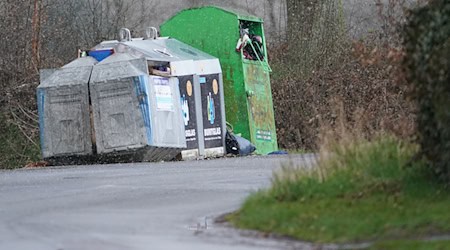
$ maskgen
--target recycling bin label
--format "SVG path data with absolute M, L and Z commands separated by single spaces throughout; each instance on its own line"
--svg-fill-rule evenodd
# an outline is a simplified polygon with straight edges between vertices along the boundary
M 203 126 L 204 131 L 205 148 L 210 148 L 223 147 L 222 142 L 223 132 L 221 127 L 222 123 L 221 112 L 220 90 L 219 83 L 219 74 L 211 74 L 213 75 L 200 76 L 201 95 L 202 104 Z
M 173 98 L 171 86 L 169 84 L 169 79 L 167 78 L 153 78 L 154 83 L 154 87 L 156 99 L 157 109 L 159 111 L 173 111 L 174 109 L 173 102 Z
M 186 141 L 188 149 L 194 149 L 198 148 L 197 122 L 196 117 L 195 103 L 194 80 L 192 75 L 184 76 L 178 77 L 179 81 L 179 85 L 182 111 L 183 121 L 184 119 Z

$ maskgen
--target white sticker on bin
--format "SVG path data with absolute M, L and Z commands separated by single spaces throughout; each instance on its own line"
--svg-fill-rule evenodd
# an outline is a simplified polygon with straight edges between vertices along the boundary
M 160 81 L 155 81 L 155 85 L 154 85 L 156 100 L 157 106 L 157 110 L 160 111 L 174 111 L 174 107 L 172 91 L 172 90 L 169 84 L 168 86 L 169 80 L 167 79 L 157 79 Z

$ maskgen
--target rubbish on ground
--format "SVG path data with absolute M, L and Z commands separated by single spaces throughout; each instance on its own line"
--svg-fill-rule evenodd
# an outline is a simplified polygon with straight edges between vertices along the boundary
M 239 155 L 239 144 L 236 138 L 232 133 L 227 130 L 226 135 L 225 144 L 226 142 L 226 150 L 227 154 Z
M 256 147 L 248 140 L 244 138 L 239 136 L 235 136 L 236 139 L 239 146 L 239 154 L 242 156 L 244 156 L 252 154 L 256 149 Z
M 275 151 L 268 154 L 269 155 L 288 155 L 288 152 L 286 151 L 281 150 L 279 151 Z

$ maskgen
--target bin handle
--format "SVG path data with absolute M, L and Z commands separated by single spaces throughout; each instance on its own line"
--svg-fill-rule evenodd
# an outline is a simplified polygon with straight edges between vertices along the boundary
M 121 30 L 120 28 L 119 35 L 120 41 L 123 42 L 128 41 L 132 41 L 131 34 L 130 30 L 126 28 L 122 28 Z
M 252 42 L 250 42 L 250 45 L 253 51 L 257 57 L 258 60 L 263 68 L 268 72 L 272 72 L 272 70 L 267 60 L 267 55 L 264 60 L 265 61 L 267 66 L 266 66 L 263 64 L 261 59 L 260 58 L 258 53 L 256 52 L 255 47 L 254 47 Z M 259 51 L 261 52 L 261 48 L 258 46 Z
M 148 27 L 145 31 L 144 41 L 145 40 L 149 40 L 153 39 L 154 40 L 158 38 L 158 32 L 156 28 L 154 27 Z
M 233 125 L 230 123 L 226 121 L 226 125 L 227 129 L 229 129 L 230 132 L 233 132 L 234 130 Z

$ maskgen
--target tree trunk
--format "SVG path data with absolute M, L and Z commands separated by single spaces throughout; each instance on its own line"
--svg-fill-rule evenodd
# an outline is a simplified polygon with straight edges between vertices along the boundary
M 288 19 L 288 26 L 287 35 L 289 46 L 288 54 L 286 55 L 286 59 L 295 71 L 305 77 L 308 77 L 318 67 L 325 66 L 333 55 L 332 53 L 334 50 L 339 36 L 340 10 L 339 8 L 340 0 L 286 0 Z
M 41 20 L 41 0 L 34 0 L 34 8 L 32 22 L 32 60 L 34 69 L 37 71 L 39 70 L 40 58 L 39 50 L 40 46 L 40 42 Z

